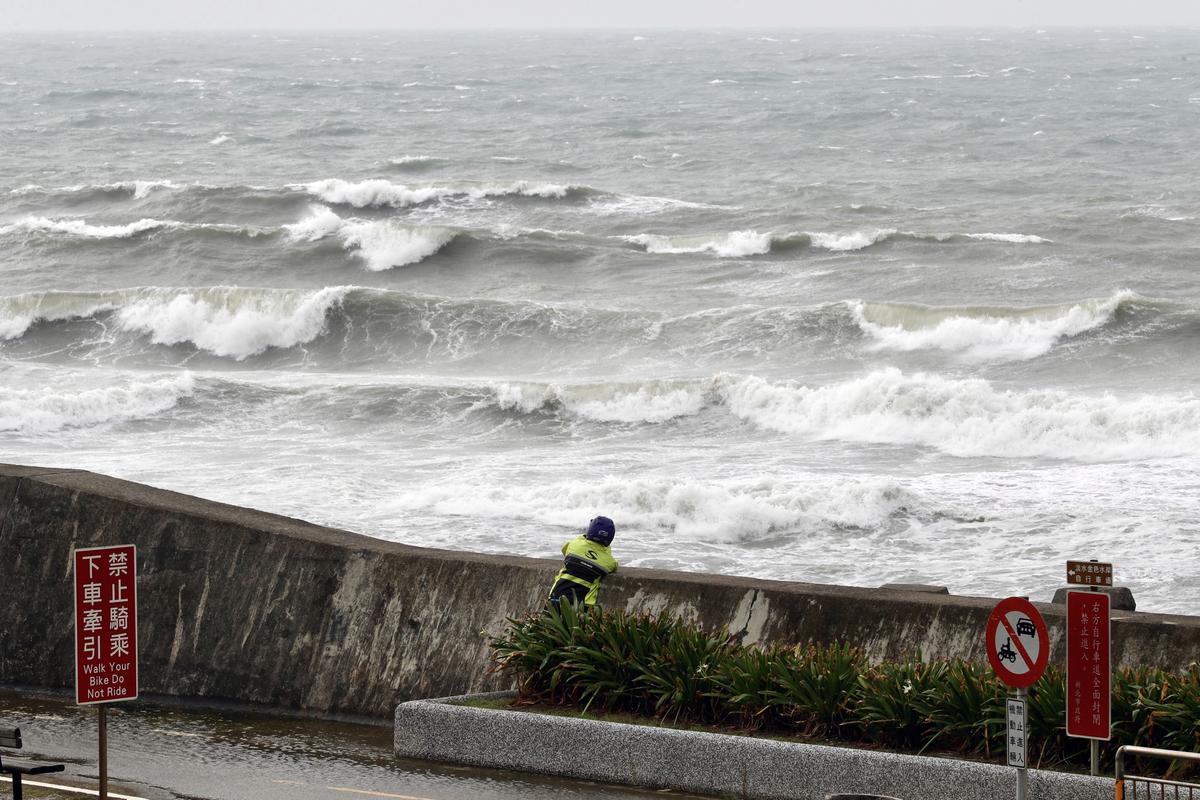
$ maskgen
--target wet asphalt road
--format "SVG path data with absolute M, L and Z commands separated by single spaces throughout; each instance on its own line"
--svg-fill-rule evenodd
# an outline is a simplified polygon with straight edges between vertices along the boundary
M 109 706 L 109 791 L 155 800 L 186 798 L 225 800 L 346 800 L 369 798 L 412 800 L 604 800 L 660 797 L 669 794 L 494 771 L 399 760 L 392 753 L 391 726 L 284 716 L 190 704 L 180 705 L 139 700 Z M 93 789 L 98 788 L 96 708 L 75 706 L 70 696 L 0 688 L 0 725 L 21 727 L 27 757 L 66 763 L 66 772 L 41 779 Z

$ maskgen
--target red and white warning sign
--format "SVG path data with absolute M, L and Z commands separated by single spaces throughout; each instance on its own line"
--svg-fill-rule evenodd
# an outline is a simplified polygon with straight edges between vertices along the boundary
M 136 587 L 136 550 L 134 544 L 117 546 L 79 549 L 74 551 L 75 593 L 76 693 L 78 704 L 105 703 L 136 698 L 138 694 L 137 608 Z
M 1067 690 L 1066 727 L 1068 736 L 1108 740 L 1111 736 L 1111 721 L 1110 598 L 1102 592 L 1084 591 L 1067 591 Z
M 1046 626 L 1040 614 L 1028 600 L 1020 597 L 1010 597 L 999 602 L 993 610 L 986 626 L 985 643 L 989 660 L 998 677 L 1009 686 L 1016 688 L 1028 688 L 1040 678 L 1046 667 L 1050 650 Z

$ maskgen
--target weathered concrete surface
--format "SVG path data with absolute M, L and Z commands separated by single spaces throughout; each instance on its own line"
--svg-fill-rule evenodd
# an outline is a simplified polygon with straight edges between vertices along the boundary
M 262 703 L 293 708 L 388 717 L 399 700 L 505 688 L 504 682 L 487 673 L 489 654 L 483 631 L 501 631 L 505 618 L 539 610 L 558 561 L 416 548 L 84 472 L 0 465 L 0 684 L 69 687 L 73 662 L 71 548 L 132 542 L 138 546 L 141 667 L 141 689 L 146 692 Z M 709 626 L 727 628 L 746 642 L 851 641 L 876 658 L 904 652 L 982 658 L 981 635 L 994 599 L 783 582 L 629 568 L 608 580 L 601 597 L 607 606 L 649 611 L 667 610 Z M 1200 618 L 1113 612 L 1114 658 L 1121 664 L 1149 663 L 1178 669 L 1200 653 Z M 1038 604 L 1053 634 L 1052 659 L 1062 659 L 1063 606 Z
M 397 706 L 395 718 L 395 749 L 398 756 L 475 766 L 514 770 L 727 797 L 788 800 L 822 800 L 828 793 L 881 794 L 910 799 L 1011 800 L 1015 785 L 1014 769 L 954 759 L 912 756 L 858 749 L 805 744 L 452 705 L 460 697 L 443 700 L 409 702 Z M 1051 800 L 1108 800 L 1113 796 L 1114 780 L 1029 770 L 1029 796 Z

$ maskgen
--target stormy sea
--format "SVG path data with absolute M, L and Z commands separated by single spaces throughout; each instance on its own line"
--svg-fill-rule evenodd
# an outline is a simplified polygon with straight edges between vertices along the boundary
M 947 585 L 953 593 L 1050 599 L 1068 558 L 1110 561 L 1143 610 L 1200 614 L 1200 160 L 1200 47 L 1194 30 L 1023 30 L 491 33 L 7 35 L 0 37 L 0 461 L 86 469 L 421 546 L 548 557 L 600 512 L 617 520 L 614 552 L 624 565 L 864 586 L 904 581 Z

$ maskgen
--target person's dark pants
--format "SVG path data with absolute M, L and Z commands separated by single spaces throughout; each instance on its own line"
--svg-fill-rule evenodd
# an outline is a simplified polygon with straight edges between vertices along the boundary
M 584 608 L 584 602 L 590 588 L 569 580 L 561 579 L 553 585 L 548 602 L 555 608 L 564 600 L 580 608 Z

